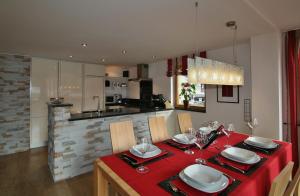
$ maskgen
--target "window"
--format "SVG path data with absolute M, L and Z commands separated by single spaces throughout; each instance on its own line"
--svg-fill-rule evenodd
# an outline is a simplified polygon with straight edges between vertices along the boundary
M 196 93 L 193 97 L 191 101 L 189 102 L 189 106 L 188 110 L 203 112 L 207 111 L 206 110 L 206 102 L 205 89 L 205 85 L 203 84 L 196 84 Z M 180 84 L 188 82 L 188 77 L 183 75 L 177 75 L 179 76 L 175 76 L 174 87 L 175 85 L 175 107 L 181 109 L 183 109 L 183 97 L 180 97 L 179 95 L 181 91 L 182 87 L 182 85 Z

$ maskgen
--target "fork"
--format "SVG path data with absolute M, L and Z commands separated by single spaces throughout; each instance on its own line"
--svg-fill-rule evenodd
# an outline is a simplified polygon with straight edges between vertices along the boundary
M 175 193 L 185 196 L 187 196 L 187 194 L 181 190 L 175 185 L 173 183 L 169 182 L 168 184 L 172 191 Z
M 226 163 L 222 162 L 218 157 L 217 155 L 214 159 L 218 164 L 222 166 L 226 166 L 234 169 L 244 174 L 245 174 L 245 171 L 239 168 Z

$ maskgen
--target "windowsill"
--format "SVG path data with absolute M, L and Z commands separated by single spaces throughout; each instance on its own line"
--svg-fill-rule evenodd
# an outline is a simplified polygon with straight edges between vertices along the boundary
M 186 109 L 185 110 L 183 105 L 178 105 L 174 107 L 176 108 L 174 109 L 181 110 L 190 111 L 197 112 L 206 113 L 206 108 L 204 107 L 190 106 Z

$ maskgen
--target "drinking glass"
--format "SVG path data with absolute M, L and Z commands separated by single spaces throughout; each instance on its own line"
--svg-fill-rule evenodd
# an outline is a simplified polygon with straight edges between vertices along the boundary
M 194 139 L 196 135 L 196 132 L 194 128 L 187 128 L 189 129 L 185 132 L 187 133 L 184 133 L 185 135 L 188 139 L 190 141 Z M 183 152 L 185 153 L 189 155 L 190 155 L 194 154 L 194 150 L 193 152 L 189 147 L 188 149 Z
M 195 159 L 195 162 L 201 164 L 206 164 L 206 160 L 204 159 L 203 158 L 203 147 L 207 144 L 208 140 L 208 134 L 206 133 L 201 132 L 197 132 L 196 137 L 196 143 L 195 141 L 196 146 L 200 149 L 200 154 L 201 158 L 199 158 Z
M 139 149 L 140 152 L 144 155 L 149 149 L 149 143 L 148 138 L 144 137 L 139 140 L 137 140 L 139 145 L 142 146 Z M 145 166 L 142 163 L 140 166 L 136 168 L 136 171 L 139 173 L 145 173 L 149 172 L 149 168 Z
M 227 130 L 224 131 L 228 134 L 224 134 L 227 136 L 227 144 L 223 147 L 228 148 L 232 147 L 229 143 L 230 136 L 233 131 L 235 130 L 234 125 L 233 123 L 229 123 L 228 126 Z

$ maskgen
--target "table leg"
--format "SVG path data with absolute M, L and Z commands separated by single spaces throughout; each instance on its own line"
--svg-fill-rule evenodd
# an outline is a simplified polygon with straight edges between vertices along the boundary
M 98 164 L 99 162 L 99 160 L 96 160 L 94 164 L 94 196 L 107 196 L 109 195 L 108 186 L 108 182 L 106 178 L 104 177 L 103 173 Z

